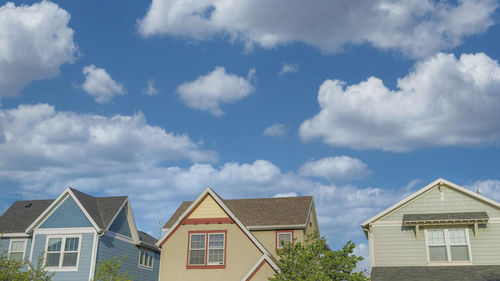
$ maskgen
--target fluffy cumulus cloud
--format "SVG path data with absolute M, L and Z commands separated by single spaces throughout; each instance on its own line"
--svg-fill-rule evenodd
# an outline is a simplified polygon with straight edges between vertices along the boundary
M 279 73 L 280 76 L 282 76 L 288 73 L 295 73 L 299 71 L 299 65 L 297 64 L 283 63 L 282 67 Z
M 363 178 L 370 174 L 371 172 L 365 163 L 358 159 L 347 156 L 338 156 L 336 157 L 328 157 L 317 160 L 312 160 L 307 162 L 300 167 L 299 173 L 304 176 L 322 177 L 329 180 L 337 179 L 342 180 L 350 180 Z
M 114 81 L 105 69 L 96 67 L 95 65 L 91 65 L 84 67 L 82 72 L 85 76 L 85 80 L 82 86 L 82 89 L 92 96 L 96 102 L 101 104 L 108 103 L 114 96 L 121 95 L 125 93 L 125 89 L 123 85 Z
M 396 50 L 412 57 L 422 57 L 439 50 L 451 48 L 460 44 L 464 37 L 482 32 L 494 23 L 493 14 L 499 4 L 493 0 L 477 0 L 443 1 L 424 0 L 420 1 L 396 0 L 355 1 L 327 0 L 312 1 L 286 0 L 269 1 L 263 0 L 244 0 L 240 1 L 222 0 L 188 1 L 180 0 L 153 0 L 145 17 L 139 20 L 139 31 L 144 36 L 148 36 L 165 34 L 199 40 L 207 40 L 217 36 L 222 36 L 233 42 L 242 42 L 248 50 L 255 45 L 270 48 L 291 42 L 302 42 L 318 47 L 327 53 L 340 52 L 345 45 L 368 43 L 378 48 Z
M 71 15 L 56 4 L 47 1 L 43 1 L 30 6 L 26 5 L 17 6 L 9 2 L 0 7 L 0 99 L 5 97 L 18 95 L 21 90 L 33 81 L 43 79 L 55 77 L 59 74 L 59 67 L 65 63 L 71 63 L 74 59 L 77 48 L 73 39 L 74 30 L 67 26 Z
M 183 83 L 177 89 L 178 94 L 185 104 L 192 108 L 210 112 L 212 115 L 220 116 L 224 113 L 220 107 L 223 104 L 228 104 L 233 103 L 246 97 L 252 93 L 255 89 L 252 83 L 255 75 L 255 69 L 251 69 L 248 73 L 247 77 L 242 77 L 235 74 L 226 72 L 225 68 L 218 66 L 211 72 L 205 75 L 200 76 L 196 80 Z
M 498 201 L 500 201 L 500 180 L 481 180 L 476 182 L 466 187 L 474 191 L 479 191 L 484 195 L 490 198 L 492 198 Z
M 379 149 L 396 152 L 435 146 L 474 146 L 500 142 L 500 91 L 500 69 L 498 62 L 482 53 L 461 55 L 459 59 L 451 54 L 440 53 L 430 58 L 417 63 L 408 75 L 398 80 L 398 90 L 388 89 L 379 78 L 372 77 L 358 84 L 348 85 L 338 80 L 325 80 L 319 89 L 318 98 L 320 109 L 318 114 L 302 123 L 299 132 L 303 140 L 320 139 L 328 145 L 350 147 L 356 149 Z
M 287 131 L 287 129 L 285 125 L 283 124 L 274 124 L 268 127 L 263 131 L 263 135 L 273 137 L 283 137 L 286 135 Z
M 147 95 L 152 96 L 158 94 L 158 90 L 157 90 L 154 85 L 154 81 L 153 79 L 149 79 L 146 84 L 146 88 L 145 88 L 141 91 Z

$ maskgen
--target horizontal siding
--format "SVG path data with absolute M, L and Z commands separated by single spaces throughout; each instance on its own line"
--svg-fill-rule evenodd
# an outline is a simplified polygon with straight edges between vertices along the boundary
M 131 234 L 130 228 L 127 217 L 127 210 L 128 206 L 125 206 L 120 212 L 112 224 L 109 229 L 111 231 L 128 237 L 132 237 Z
M 3 238 L 1 239 L 0 240 L 0 253 L 3 253 L 7 254 L 10 243 L 10 238 Z
M 155 253 L 153 270 L 146 269 L 138 267 L 139 259 L 139 248 L 133 244 L 104 235 L 99 238 L 99 242 L 97 258 L 97 262 L 101 262 L 103 259 L 110 260 L 114 257 L 120 259 L 128 254 L 121 267 L 121 272 L 127 272 L 132 275 L 135 275 L 135 281 L 158 281 L 160 253 Z
M 82 234 L 81 248 L 78 266 L 78 271 L 64 272 L 56 272 L 52 280 L 53 281 L 85 281 L 89 279 L 89 274 L 91 265 L 91 261 L 93 244 L 94 234 Z M 33 262 L 35 262 L 37 257 L 44 254 L 46 242 L 47 235 L 39 234 L 35 235 L 33 257 L 34 257 Z
M 407 265 L 418 266 L 422 266 L 426 265 L 426 251 L 423 231 L 420 231 L 420 239 L 416 240 L 414 230 L 409 228 L 403 228 L 400 226 L 373 226 L 373 238 L 375 266 L 403 266 Z
M 401 221 L 404 214 L 432 213 L 453 212 L 465 212 L 486 211 L 490 217 L 500 217 L 500 210 L 485 203 L 477 199 L 465 194 L 443 186 L 444 200 L 441 202 L 441 196 L 438 188 L 436 187 L 384 217 L 379 221 Z
M 188 218 L 192 219 L 199 218 L 227 218 L 228 216 L 216 202 L 211 196 L 207 196 L 197 207 L 190 215 Z
M 43 223 L 39 228 L 57 228 L 80 227 L 92 227 L 92 225 L 85 215 L 72 198 L 71 196 L 68 196 L 58 207 Z
M 473 263 L 477 265 L 500 265 L 500 224 L 491 224 L 484 226 L 479 229 L 479 237 L 474 237 L 472 230 L 470 232 L 471 252 L 472 250 Z

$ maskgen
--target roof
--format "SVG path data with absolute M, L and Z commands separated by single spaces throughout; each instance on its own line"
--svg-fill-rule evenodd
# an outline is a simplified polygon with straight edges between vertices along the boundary
M 138 230 L 139 238 L 141 244 L 151 247 L 155 249 L 158 249 L 156 245 L 157 239 L 150 235 L 142 231 Z
M 48 200 L 31 200 L 17 201 L 12 204 L 0 217 L 0 233 L 24 233 L 26 229 L 36 218 L 42 214 L 45 210 L 54 200 L 53 198 Z
M 223 201 L 245 226 L 257 226 L 306 225 L 313 198 L 312 196 L 301 196 L 299 197 L 262 198 L 223 200 Z M 192 201 L 185 201 L 177 209 L 163 227 L 169 229 L 192 203 Z
M 481 201 L 485 203 L 500 209 L 500 203 L 487 197 L 463 187 L 441 178 L 440 178 L 417 191 L 411 194 L 405 198 L 379 213 L 363 222 L 361 225 L 365 229 L 369 223 L 370 224 L 374 222 L 397 209 L 403 205 L 411 201 L 421 195 L 432 189 L 441 185 L 454 189 L 465 194 Z
M 396 267 L 373 267 L 371 273 L 371 281 L 440 281 L 444 280 L 463 281 L 467 281 L 471 280 L 478 281 L 489 281 L 500 280 L 500 265 L 474 265 L 472 266 L 418 266 Z
M 486 222 L 489 218 L 486 212 L 467 212 L 445 213 L 438 213 L 416 214 L 403 214 L 403 224 L 429 223 L 449 223 L 460 222 L 458 223 L 467 222 Z
M 51 199 L 47 200 L 31 200 L 17 201 L 11 205 L 7 211 L 0 217 L 0 233 L 24 233 L 28 227 L 29 227 L 54 203 L 55 199 Z M 111 197 L 94 197 L 72 188 L 68 188 L 74 195 L 99 228 L 106 229 L 122 206 L 127 199 L 127 196 Z

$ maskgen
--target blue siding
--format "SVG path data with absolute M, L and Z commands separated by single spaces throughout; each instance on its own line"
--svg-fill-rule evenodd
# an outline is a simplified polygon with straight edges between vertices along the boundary
M 117 258 L 121 258 L 128 254 L 128 255 L 122 264 L 121 271 L 127 272 L 131 275 L 135 275 L 135 281 L 157 281 L 159 276 L 160 254 L 153 251 L 154 255 L 154 264 L 152 270 L 144 269 L 138 267 L 139 259 L 139 254 L 140 248 L 133 244 L 104 235 L 99 238 L 98 252 L 97 257 L 97 263 L 104 259 L 109 260 L 116 256 Z
M 85 215 L 72 198 L 73 197 L 69 196 L 64 201 L 50 216 L 39 228 L 57 228 L 80 227 L 92 227 L 92 225 Z
M 9 249 L 10 241 L 11 238 L 3 238 L 1 239 L 0 240 L 0 254 L 6 253 L 5 254 L 7 255 Z M 31 247 L 31 243 L 32 239 L 31 238 L 27 238 L 26 243 L 26 247 L 25 258 L 29 258 Z M 24 238 L 13 238 L 11 239 L 22 240 L 26 238 Z
M 29 259 L 30 258 L 30 254 L 32 242 L 32 238 L 28 238 L 26 244 L 27 242 L 26 249 L 25 258 Z
M 78 267 L 77 271 L 60 272 L 56 272 L 52 281 L 84 281 L 89 280 L 89 276 L 91 265 L 92 253 L 94 234 L 86 233 L 88 234 L 82 234 L 82 238 L 80 252 Z M 43 234 L 39 234 L 35 236 L 34 243 L 34 248 L 33 255 L 34 257 L 33 262 L 40 255 L 42 255 L 45 249 L 47 236 Z
M 120 212 L 118 216 L 116 218 L 113 223 L 110 227 L 109 230 L 120 234 L 128 237 L 132 237 L 131 234 L 130 228 L 127 217 L 127 206 L 125 206 Z

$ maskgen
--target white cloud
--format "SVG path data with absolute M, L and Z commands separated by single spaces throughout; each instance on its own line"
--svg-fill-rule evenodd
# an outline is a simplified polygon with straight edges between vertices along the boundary
M 286 126 L 283 124 L 275 124 L 268 127 L 264 130 L 263 135 L 273 137 L 282 137 L 286 135 L 287 131 Z
M 302 123 L 299 132 L 303 140 L 320 139 L 331 146 L 342 146 L 358 149 L 379 149 L 396 152 L 435 146 L 476 146 L 484 144 L 498 143 L 500 139 L 500 91 L 500 68 L 497 62 L 483 53 L 473 54 L 463 54 L 458 60 L 454 55 L 442 53 L 416 64 L 408 75 L 399 79 L 397 84 L 398 90 L 394 91 L 387 88 L 379 78 L 372 77 L 358 84 L 346 86 L 344 82 L 337 80 L 325 80 L 321 86 L 318 95 L 320 110 L 318 114 Z
M 318 47 L 325 52 L 332 53 L 341 51 L 345 45 L 368 43 L 378 48 L 395 50 L 413 57 L 423 57 L 440 50 L 452 48 L 460 44 L 465 36 L 483 32 L 494 23 L 493 14 L 499 4 L 493 0 L 482 0 L 442 1 L 425 0 L 419 1 L 397 0 L 352 1 L 330 0 L 311 1 L 289 0 L 268 1 L 262 0 L 244 0 L 238 1 L 222 0 L 189 1 L 181 0 L 153 0 L 146 15 L 138 23 L 140 33 L 144 36 L 160 35 L 165 34 L 199 40 L 208 40 L 215 37 L 221 37 L 244 43 L 246 49 L 251 49 L 253 45 L 271 48 L 292 42 L 301 42 Z
M 9 2 L 0 7 L 0 99 L 5 97 L 18 95 L 21 90 L 35 80 L 57 77 L 59 73 L 59 68 L 62 64 L 73 62 L 77 48 L 73 40 L 74 31 L 67 26 L 71 15 L 56 4 L 46 1 L 29 6 L 25 5 L 17 6 Z
M 155 80 L 151 79 L 147 81 L 147 86 L 141 91 L 147 95 L 152 96 L 158 94 L 158 90 L 154 87 L 154 81 Z
M 337 179 L 344 180 L 351 180 L 363 178 L 370 174 L 371 172 L 365 163 L 358 159 L 347 156 L 338 156 L 336 157 L 328 157 L 317 160 L 312 160 L 307 162 L 300 167 L 299 172 L 302 176 L 322 177 L 329 180 Z
M 279 75 L 283 76 L 284 74 L 289 73 L 295 73 L 299 71 L 299 66 L 300 65 L 296 64 L 283 63 L 282 69 L 280 70 Z
M 286 193 L 278 193 L 273 196 L 273 198 L 291 197 L 296 197 L 298 196 L 296 192 L 290 192 Z
M 495 200 L 500 201 L 500 180 L 480 180 L 466 187 L 476 192 L 479 190 L 482 194 Z
M 114 81 L 105 69 L 96 67 L 95 65 L 90 65 L 83 68 L 83 73 L 86 77 L 82 87 L 87 93 L 94 97 L 94 100 L 98 103 L 102 104 L 107 103 L 115 96 L 124 94 L 125 90 L 124 86 Z
M 177 89 L 180 97 L 186 105 L 192 108 L 210 112 L 214 115 L 219 116 L 225 114 L 220 107 L 223 104 L 231 104 L 250 95 L 255 89 L 252 83 L 255 73 L 255 69 L 250 70 L 246 78 L 238 76 L 232 73 L 227 73 L 224 67 L 217 66 L 212 72 L 201 76 L 195 80 L 181 84 Z

